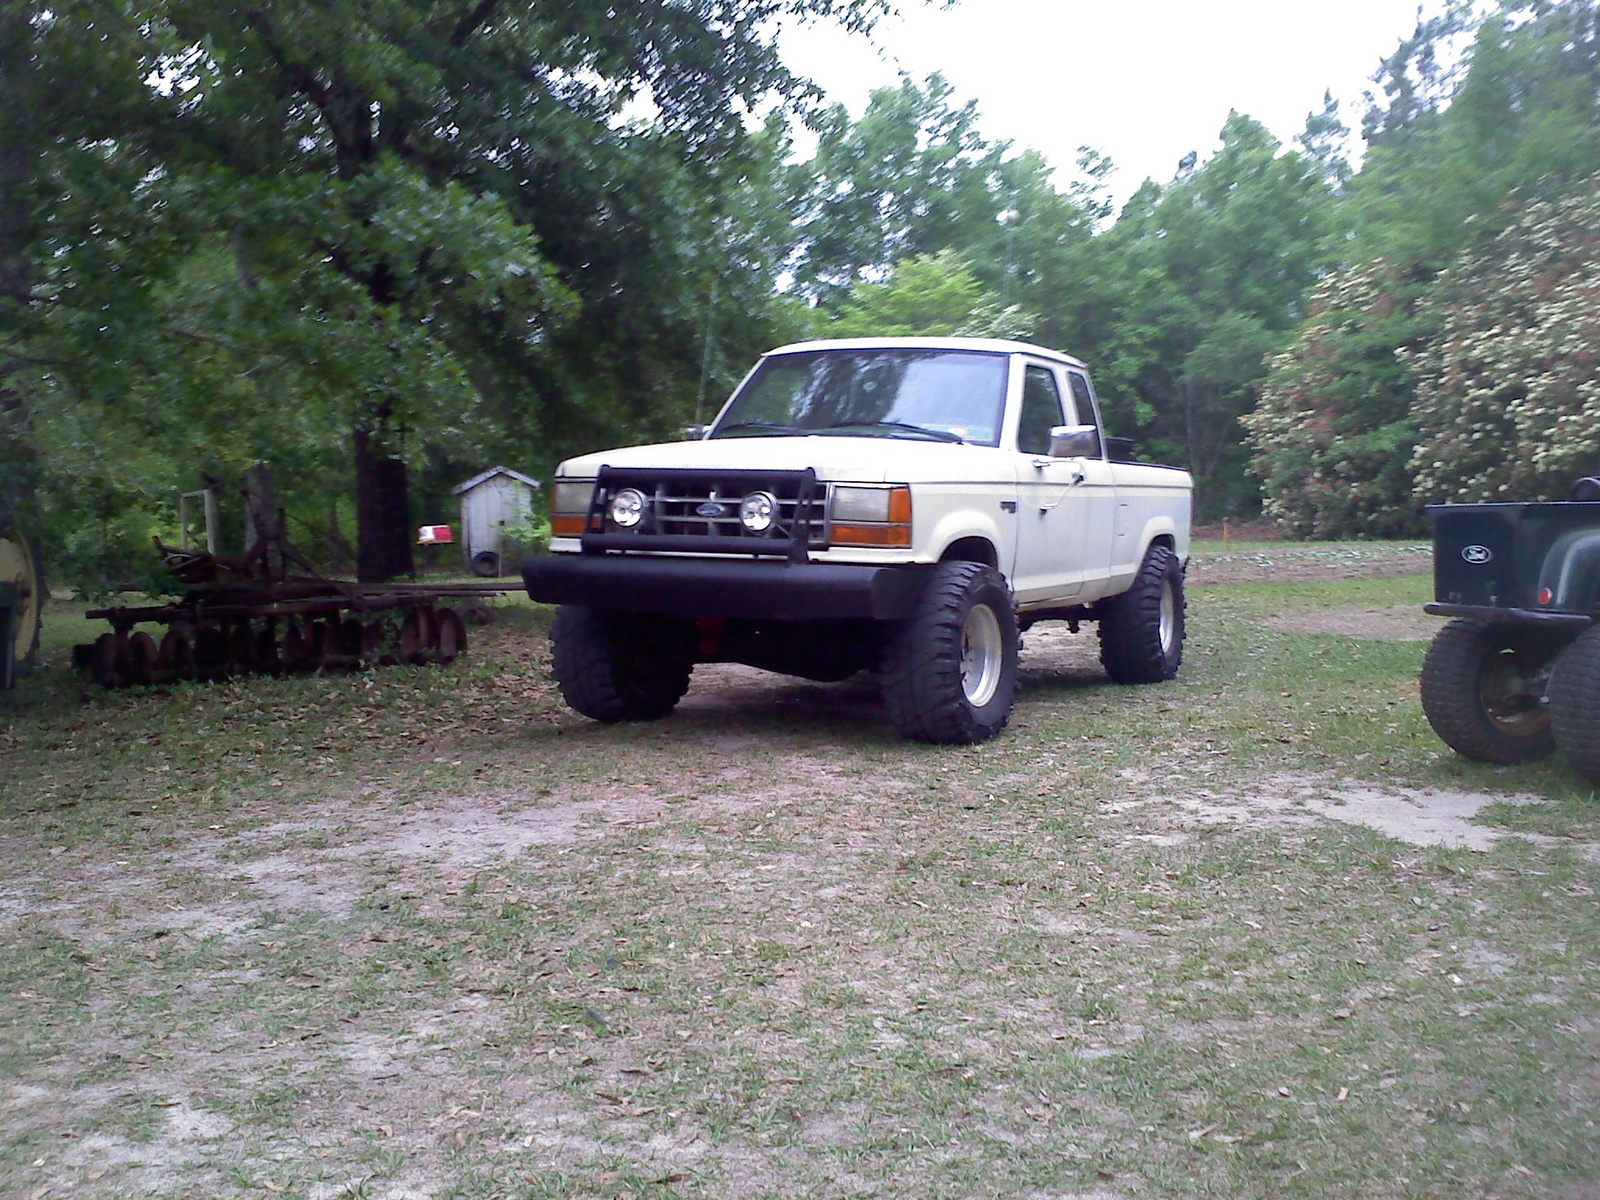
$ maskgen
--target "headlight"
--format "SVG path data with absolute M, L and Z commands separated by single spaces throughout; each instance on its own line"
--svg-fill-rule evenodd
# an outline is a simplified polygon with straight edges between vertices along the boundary
M 858 521 L 875 522 L 888 522 L 891 490 L 886 488 L 876 488 L 841 486 L 833 490 L 832 516 L 835 521 L 854 522 Z
M 747 495 L 741 503 L 739 512 L 741 523 L 748 532 L 761 535 L 771 529 L 776 517 L 778 502 L 770 492 L 758 491 Z
M 639 525 L 643 518 L 647 503 L 646 497 L 639 490 L 632 488 L 624 488 L 617 492 L 610 501 L 609 512 L 612 521 L 620 528 L 631 529 Z
M 584 527 L 595 485 L 594 479 L 558 480 L 552 483 L 550 494 L 551 530 L 554 537 L 579 537 L 585 532 Z
M 911 545 L 912 505 L 910 487 L 900 485 L 879 487 L 853 486 L 834 486 L 830 501 L 830 535 L 833 544 L 890 547 L 907 547 Z

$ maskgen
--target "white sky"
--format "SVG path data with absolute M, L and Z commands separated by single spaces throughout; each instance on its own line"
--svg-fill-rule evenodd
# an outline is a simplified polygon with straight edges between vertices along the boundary
M 1194 149 L 1207 158 L 1231 108 L 1263 122 L 1287 147 L 1302 130 L 1308 113 L 1321 110 L 1325 88 L 1341 101 L 1340 116 L 1353 131 L 1359 131 L 1363 94 L 1380 62 L 1416 27 L 1419 0 L 997 0 L 965 0 L 950 9 L 901 0 L 902 16 L 881 23 L 871 42 L 826 25 L 784 29 L 779 42 L 787 63 L 859 117 L 872 88 L 895 85 L 902 70 L 918 80 L 937 70 L 953 84 L 956 102 L 977 101 L 985 137 L 1041 151 L 1060 173 L 1058 186 L 1074 175 L 1078 147 L 1087 145 L 1109 156 L 1118 168 L 1109 185 L 1119 205 L 1148 177 L 1167 183 L 1184 155 Z M 1429 15 L 1439 9 L 1438 0 L 1427 0 Z

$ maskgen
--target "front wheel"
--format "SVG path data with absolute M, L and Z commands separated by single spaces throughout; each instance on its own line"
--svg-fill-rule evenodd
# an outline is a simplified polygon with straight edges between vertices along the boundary
M 1427 720 L 1441 739 L 1463 757 L 1480 762 L 1508 765 L 1543 757 L 1554 747 L 1549 716 L 1542 701 L 1556 647 L 1534 633 L 1510 623 L 1481 621 L 1465 617 L 1452 620 L 1436 634 L 1425 656 L 1421 678 L 1421 700 Z
M 1591 627 L 1562 652 L 1552 668 L 1548 693 L 1550 726 L 1555 743 L 1575 768 L 1590 781 L 1600 784 L 1600 627 Z
M 1011 594 L 1002 574 L 979 562 L 948 562 L 939 565 L 919 599 L 913 613 L 895 627 L 886 641 L 883 664 L 883 693 L 891 724 L 906 737 L 940 744 L 970 744 L 991 738 L 1006 726 L 1014 703 L 1018 665 L 1018 634 Z
M 1159 544 L 1150 547 L 1128 591 L 1103 603 L 1098 628 L 1101 662 L 1111 679 L 1118 683 L 1155 683 L 1174 679 L 1181 665 L 1186 613 L 1182 565 L 1172 548 Z
M 561 606 L 551 632 L 553 671 L 565 702 L 580 714 L 605 723 L 654 720 L 668 716 L 687 690 L 693 667 L 692 625 L 657 616 L 615 613 L 577 606 Z

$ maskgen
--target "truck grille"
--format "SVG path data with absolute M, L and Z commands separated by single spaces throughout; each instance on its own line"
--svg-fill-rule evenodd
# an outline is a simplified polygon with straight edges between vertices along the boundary
M 651 550 L 779 556 L 803 559 L 808 549 L 826 547 L 826 486 L 818 483 L 813 471 L 752 471 L 640 470 L 603 467 L 598 476 L 583 542 L 586 551 Z M 629 531 L 618 528 L 607 516 L 613 496 L 629 487 L 643 494 L 646 502 L 640 523 Z M 746 529 L 740 518 L 740 503 L 753 492 L 766 492 L 776 500 L 772 527 L 758 534 Z

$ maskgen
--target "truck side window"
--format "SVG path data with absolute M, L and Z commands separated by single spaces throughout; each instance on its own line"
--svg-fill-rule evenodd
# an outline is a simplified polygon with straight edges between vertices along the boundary
M 1061 397 L 1054 372 L 1045 367 L 1031 365 L 1026 367 L 1017 439 L 1018 452 L 1027 454 L 1048 455 L 1050 447 L 1050 429 L 1063 424 Z
M 1078 372 L 1069 370 L 1068 376 L 1076 410 L 1076 419 L 1078 424 L 1097 424 L 1095 410 L 1089 385 L 1087 378 Z

